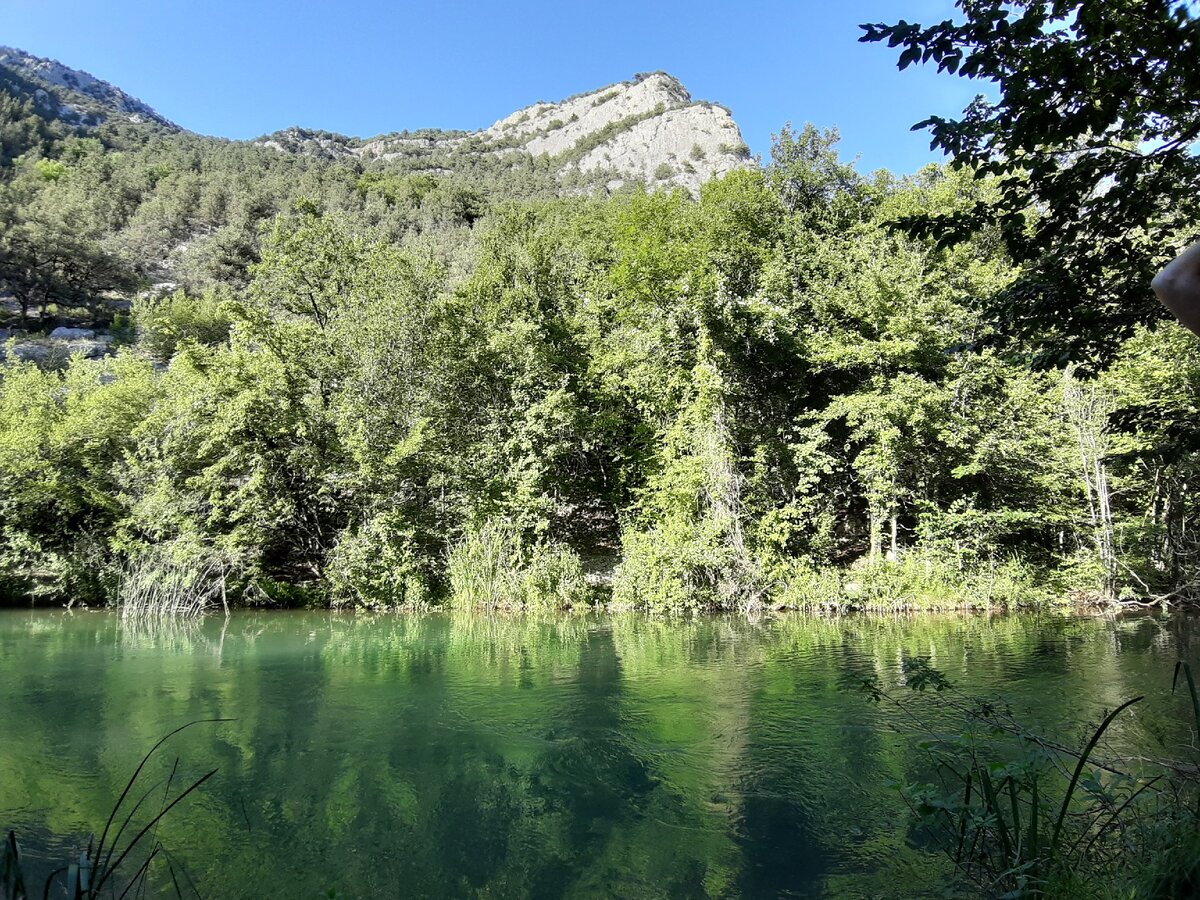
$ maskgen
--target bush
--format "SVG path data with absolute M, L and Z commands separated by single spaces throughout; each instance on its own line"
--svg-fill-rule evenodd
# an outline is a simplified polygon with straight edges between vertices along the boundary
M 699 612 L 722 610 L 755 605 L 759 575 L 728 540 L 719 523 L 710 519 L 692 523 L 670 518 L 645 531 L 629 532 L 624 536 L 622 560 L 614 573 L 612 603 L 619 607 L 640 608 L 659 613 Z
M 584 602 L 589 592 L 581 560 L 575 552 L 560 544 L 540 544 L 533 549 L 522 580 L 522 595 L 525 608 L 547 611 L 570 609 Z
M 1049 599 L 1047 591 L 1039 585 L 1039 576 L 1033 569 L 1012 560 L 983 562 L 971 567 L 961 567 L 956 560 L 943 558 L 935 554 L 913 551 L 904 554 L 896 561 L 882 559 L 862 564 L 847 576 L 843 589 L 855 606 L 884 609 L 905 608 L 947 609 L 956 608 L 1011 608 L 1032 606 Z
M 561 544 L 550 542 L 527 547 L 518 529 L 507 520 L 491 520 L 481 527 L 469 531 L 451 553 L 448 566 L 451 600 L 456 605 L 486 609 L 523 609 L 558 610 L 571 608 L 587 602 L 588 589 L 581 561 L 575 552 Z
M 354 605 L 370 607 L 385 607 L 426 604 L 430 599 L 432 575 L 427 560 L 415 545 L 414 531 L 403 523 L 398 515 L 383 514 L 363 525 L 344 532 L 329 558 L 326 571 L 332 605 Z
M 796 560 L 786 567 L 773 586 L 771 597 L 772 606 L 796 610 L 807 610 L 840 605 L 843 600 L 841 572 L 830 568 L 817 569 L 806 561 Z
M 199 297 L 190 297 L 181 290 L 163 297 L 141 296 L 133 302 L 132 313 L 139 345 L 158 361 L 167 362 L 173 357 L 180 344 L 187 341 L 213 346 L 223 343 L 228 339 L 231 320 L 225 300 L 215 291 L 209 290 Z
M 886 610 L 904 608 L 946 609 L 1024 608 L 1049 603 L 1053 593 L 1044 586 L 1045 576 L 1034 568 L 1014 560 L 992 561 L 967 568 L 931 553 L 914 550 L 894 560 L 861 561 L 849 571 L 828 567 L 818 569 L 805 560 L 776 561 L 772 569 L 771 604 L 780 608 L 809 609 L 837 606 L 863 609 Z
M 112 597 L 116 562 L 111 546 L 114 529 L 127 513 L 128 496 L 119 465 L 133 449 L 132 433 L 154 404 L 158 391 L 149 362 L 124 352 L 116 358 L 94 361 L 74 357 L 63 371 L 43 371 L 31 362 L 0 366 L 0 564 L 8 577 L 8 586 L 32 598 L 46 597 L 61 601 L 99 603 Z

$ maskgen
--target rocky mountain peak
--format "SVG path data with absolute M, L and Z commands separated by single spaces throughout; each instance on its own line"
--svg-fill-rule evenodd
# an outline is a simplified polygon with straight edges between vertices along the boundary
M 173 129 L 179 128 L 148 105 L 111 84 L 80 70 L 70 68 L 55 60 L 35 56 L 15 48 L 0 46 L 0 64 L 36 85 L 32 98 L 39 107 L 59 118 L 81 125 L 96 125 L 114 115 L 133 122 L 151 122 Z
M 282 152 L 303 153 L 334 159 L 355 156 L 374 161 L 404 161 L 408 167 L 425 165 L 432 170 L 452 169 L 454 161 L 467 156 L 501 158 L 515 153 L 546 160 L 562 181 L 601 183 L 612 189 L 636 178 L 651 187 L 680 186 L 695 194 L 703 181 L 752 164 L 741 133 L 728 110 L 716 104 L 694 100 L 679 80 L 665 72 L 654 72 L 555 102 L 540 101 L 509 114 L 484 129 L 472 132 L 420 131 L 383 135 L 365 140 L 293 127 L 258 139 L 260 144 Z

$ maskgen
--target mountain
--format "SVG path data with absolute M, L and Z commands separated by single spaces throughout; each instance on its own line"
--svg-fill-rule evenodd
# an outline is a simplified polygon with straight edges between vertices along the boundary
M 454 159 L 465 155 L 496 158 L 517 154 L 547 158 L 562 179 L 591 184 L 600 181 L 611 190 L 634 178 L 655 186 L 682 186 L 695 193 L 702 181 L 751 164 L 748 149 L 728 109 L 707 101 L 693 101 L 684 86 L 673 76 L 658 71 L 555 102 L 539 102 L 509 114 L 484 130 L 404 132 L 362 139 L 298 128 L 287 129 L 261 138 L 256 143 L 282 152 L 306 154 L 331 159 L 358 157 L 364 160 L 401 161 L 416 169 L 424 159 L 429 170 L 452 168 Z
M 280 152 L 329 160 L 358 159 L 374 168 L 440 174 L 534 167 L 543 172 L 548 168 L 562 192 L 618 187 L 637 179 L 649 186 L 681 186 L 695 195 L 702 181 L 753 164 L 738 127 L 727 108 L 705 101 L 694 101 L 678 79 L 658 71 L 555 102 L 540 101 L 501 118 L 489 127 L 478 131 L 423 130 L 392 133 L 366 139 L 295 127 L 267 135 L 252 143 Z M 92 128 L 115 120 L 147 124 L 173 131 L 183 130 L 145 103 L 91 74 L 10 47 L 0 47 L 0 86 L 33 103 L 39 113 L 77 127 Z
M 136 123 L 154 123 L 176 131 L 179 127 L 146 104 L 111 84 L 82 71 L 70 68 L 55 60 L 38 57 L 15 48 L 0 46 L 0 64 L 18 77 L 16 81 L 26 83 L 13 85 L 11 76 L 7 81 L 33 102 L 40 112 L 73 124 L 87 127 L 101 124 L 113 116 Z

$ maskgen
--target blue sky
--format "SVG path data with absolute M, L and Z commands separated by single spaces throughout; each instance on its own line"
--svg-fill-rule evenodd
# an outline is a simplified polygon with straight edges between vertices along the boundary
M 50 57 L 114 83 L 187 128 L 207 134 L 246 139 L 294 124 L 363 136 L 422 127 L 477 129 L 536 99 L 552 100 L 628 78 L 638 71 L 666 70 L 681 79 L 695 98 L 719 101 L 730 108 L 753 152 L 767 154 L 771 137 L 786 121 L 840 127 L 843 157 L 859 157 L 860 170 L 882 167 L 909 173 L 934 158 L 924 133 L 910 133 L 909 126 L 930 114 L 954 115 L 981 89 L 976 83 L 915 68 L 897 72 L 894 50 L 857 43 L 859 22 L 871 21 L 939 21 L 954 14 L 952 0 L 802 0 L 731 3 L 609 1 L 603 4 L 511 0 L 508 4 L 441 2 L 230 0 L 0 0 L 0 42 Z

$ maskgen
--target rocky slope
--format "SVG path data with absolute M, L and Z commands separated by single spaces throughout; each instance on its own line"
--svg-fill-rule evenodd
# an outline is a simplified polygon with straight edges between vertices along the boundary
M 543 160 L 567 192 L 604 186 L 611 190 L 636 179 L 650 187 L 681 186 L 696 194 L 702 181 L 752 164 L 740 132 L 728 110 L 716 104 L 693 100 L 678 79 L 660 71 L 556 102 L 539 102 L 512 113 L 480 131 L 423 131 L 395 133 L 364 139 L 293 127 L 258 139 L 257 144 L 280 152 L 311 155 L 329 159 L 356 157 L 386 168 L 390 162 L 408 171 L 462 171 L 501 167 L 519 160 Z M 10 89 L 33 100 L 40 110 L 74 125 L 88 127 L 116 118 L 178 130 L 178 126 L 142 102 L 109 83 L 83 72 L 14 48 L 0 47 L 0 80 Z
M 426 158 L 430 169 L 453 167 L 453 158 L 467 155 L 498 157 L 517 152 L 548 159 L 562 177 L 583 175 L 614 188 L 633 178 L 652 186 L 682 186 L 695 194 L 702 181 L 751 164 L 749 152 L 728 110 L 716 104 L 693 101 L 681 82 L 666 73 L 654 73 L 556 102 L 539 102 L 514 112 L 479 132 L 404 132 L 364 140 L 295 128 L 263 137 L 258 143 L 283 152 L 306 153 L 335 159 L 352 156 L 380 161 Z
M 34 56 L 18 49 L 0 46 L 0 64 L 25 82 L 26 91 L 40 110 L 71 123 L 85 126 L 98 124 L 114 116 L 136 123 L 143 122 L 153 123 L 175 130 L 179 128 L 146 104 L 111 84 L 82 71 L 69 68 L 58 61 Z

